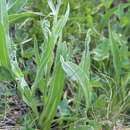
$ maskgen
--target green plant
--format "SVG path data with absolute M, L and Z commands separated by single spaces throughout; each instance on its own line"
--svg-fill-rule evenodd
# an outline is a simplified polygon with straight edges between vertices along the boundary
M 0 66 L 0 82 L 9 83 L 17 84 L 18 91 L 21 98 L 28 106 L 30 109 L 24 119 L 24 129 L 33 129 L 37 128 L 42 130 L 57 129 L 103 129 L 112 129 L 118 120 L 125 122 L 124 114 L 129 114 L 129 110 L 130 88 L 129 90 L 130 80 L 129 41 L 129 2 L 117 4 L 114 0 L 89 1 L 81 0 L 82 1 L 73 0 L 75 1 L 58 0 L 53 2 L 52 0 L 45 1 L 41 0 L 38 1 L 26 0 L 21 1 L 17 0 L 1 0 L 0 3 Z M 49 5 L 43 8 L 44 4 Z
M 51 121 L 54 117 L 56 110 L 61 98 L 64 85 L 64 73 L 61 67 L 60 59 L 60 55 L 64 56 L 65 59 L 67 51 L 66 45 L 62 42 L 62 30 L 67 21 L 69 13 L 69 4 L 65 15 L 61 19 L 57 20 L 58 12 L 60 7 L 60 3 L 58 3 L 55 9 L 53 3 L 54 2 L 50 1 L 48 3 L 51 9 L 54 16 L 54 22 L 52 28 L 52 30 L 49 29 L 44 31 L 45 38 L 46 38 L 42 47 L 42 53 L 39 53 L 38 46 L 36 40 L 36 38 L 34 38 L 34 44 L 37 68 L 36 72 L 36 76 L 33 84 L 31 88 L 31 90 L 24 79 L 23 75 L 18 65 L 16 58 L 16 54 L 15 49 L 13 52 L 13 47 L 14 45 L 10 38 L 8 33 L 9 29 L 8 23 L 6 26 L 7 28 L 6 32 L 3 27 L 3 26 L 8 20 L 8 16 L 7 11 L 4 11 L 6 13 L 4 17 L 4 14 L 2 18 L 3 20 L 6 15 L 6 21 L 2 21 L 3 25 L 1 25 L 1 35 L 3 47 L 1 52 L 3 56 L 1 58 L 1 65 L 13 73 L 14 76 L 17 81 L 18 85 L 18 89 L 20 92 L 23 99 L 32 109 L 34 113 L 34 117 L 38 118 L 39 120 L 39 127 L 42 129 L 49 129 L 50 127 Z M 42 94 L 44 94 L 42 98 L 43 99 L 37 100 L 36 97 L 36 92 L 40 89 Z M 19 4 L 22 5 L 18 2 L 9 11 L 13 13 L 17 11 L 17 6 L 19 10 Z M 39 103 L 44 107 L 43 111 L 40 116 L 37 110 Z M 53 64 L 54 56 L 55 58 L 54 53 L 56 53 L 56 61 L 54 64 L 54 69 L 53 73 L 51 73 L 51 69 Z M 1 7 L 2 7 L 6 8 L 6 1 L 5 0 L 1 1 Z M 58 51 L 54 52 L 54 49 L 57 43 L 59 43 L 59 45 L 57 45 L 57 50 Z M 10 50 L 6 49 L 8 44 L 9 44 L 10 48 L 9 47 Z M 8 42 L 5 40 L 7 35 L 8 41 Z M 14 16 L 18 16 L 13 14 L 13 16 Z M 22 17 L 19 14 L 20 18 Z M 24 16 L 26 16 L 26 12 Z M 1 10 L 3 11 L 3 8 Z M 10 58 L 9 56 L 10 53 Z M 11 70 L 10 68 L 11 65 Z

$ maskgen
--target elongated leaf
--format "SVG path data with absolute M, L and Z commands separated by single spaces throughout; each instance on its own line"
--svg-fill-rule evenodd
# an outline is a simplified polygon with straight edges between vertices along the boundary
M 9 57 L 8 54 L 8 50 L 6 44 L 6 39 L 5 34 L 6 36 L 4 28 L 2 24 L 0 24 L 0 64 L 5 67 L 8 68 L 10 67 Z
M 8 18 L 8 14 L 7 9 L 6 0 L 0 0 L 0 22 L 3 26 L 5 31 L 5 34 L 8 35 L 9 33 L 9 29 Z
M 128 73 L 124 78 L 122 81 L 122 85 L 124 89 L 130 82 L 130 72 L 128 72 Z
M 26 4 L 28 0 L 16 0 L 10 7 L 8 10 L 9 15 L 10 14 L 13 14 L 21 11 L 21 10 Z
M 77 65 L 73 63 L 69 62 L 65 62 L 62 56 L 61 59 L 62 66 L 64 70 L 71 79 L 76 81 L 79 82 L 79 83 L 82 87 L 83 90 L 86 103 L 86 106 L 87 110 L 90 104 L 92 91 L 91 93 L 91 85 L 89 81 L 89 79 L 87 75 L 80 67 L 80 66 Z
M 37 65 L 40 65 L 40 56 L 38 46 L 37 40 L 35 36 L 34 37 L 34 47 L 36 60 Z
M 109 9 L 103 17 L 99 26 L 101 32 L 103 29 L 107 24 L 109 19 L 114 13 L 118 8 L 116 6 L 115 8 Z
M 91 32 L 91 30 L 89 29 L 86 35 L 85 44 L 85 50 L 82 57 L 81 62 L 81 64 L 80 64 L 83 70 L 86 74 L 89 78 L 90 66 L 90 56 L 89 45 L 91 41 L 91 36 L 90 38 Z
M 9 15 L 9 23 L 12 24 L 18 22 L 27 18 L 30 17 L 42 16 L 42 14 L 38 12 L 22 12 L 24 13 L 14 14 Z
M 110 24 L 109 25 L 109 35 L 111 50 L 113 58 L 113 63 L 116 75 L 116 78 L 119 83 L 120 77 L 120 72 L 121 70 L 120 57 L 118 45 L 118 41 L 117 43 L 113 37 L 113 33 L 111 29 Z
M 14 75 L 15 79 L 16 82 L 17 80 L 18 89 L 24 102 L 29 106 L 32 108 L 33 112 L 37 115 L 37 106 L 36 102 L 34 98 L 32 98 L 32 94 L 31 90 L 28 85 L 24 78 L 24 76 L 19 67 L 18 64 L 16 56 L 16 47 L 14 43 L 12 42 L 14 41 L 11 42 L 12 44 L 11 43 L 12 51 L 10 54 L 10 58 L 11 56 L 10 60 L 12 64 L 11 65 L 11 69 Z
M 53 36 L 54 34 L 57 38 L 65 25 L 68 19 L 70 8 L 68 4 L 67 10 L 64 16 L 61 16 L 63 17 L 59 20 L 58 21 L 56 24 L 54 23 L 55 24 L 52 29 Z
M 13 80 L 17 81 L 18 85 L 18 89 L 24 101 L 28 104 L 29 100 L 31 100 L 32 101 L 30 106 L 34 111 L 35 113 L 36 111 L 36 105 L 31 96 L 28 100 L 26 93 L 29 92 L 24 89 L 28 89 L 30 93 L 31 93 L 30 89 L 29 89 L 27 84 L 21 71 L 18 65 L 16 57 L 16 51 L 14 45 L 9 36 L 9 28 L 8 15 L 6 6 L 6 0 L 0 0 L 0 62 L 1 66 L 0 69 L 2 76 L 3 74 L 3 79 L 1 80 L 6 80 L 6 81 L 10 80 L 14 79 Z M 12 77 L 13 76 L 15 77 Z
M 54 117 L 54 116 L 56 113 L 57 108 L 60 102 L 61 97 L 63 92 L 64 83 L 65 79 L 65 75 L 61 65 L 60 59 L 60 55 L 64 55 L 64 57 L 67 53 L 66 52 L 66 48 L 62 47 L 64 46 L 62 42 L 61 44 L 58 45 L 57 55 L 56 62 L 55 71 L 53 76 L 52 87 L 50 92 L 49 95 L 48 101 L 46 107 L 45 105 L 45 109 L 42 114 L 40 118 L 41 118 L 39 124 L 40 122 L 40 127 L 41 125 L 43 130 L 45 129 L 49 129 L 50 127 L 51 121 Z
M 38 68 L 36 76 L 35 81 L 32 88 L 34 90 L 32 90 L 34 94 L 36 88 L 39 81 L 39 77 L 40 79 L 41 80 L 43 72 L 45 69 L 46 65 L 50 60 L 53 61 L 49 58 L 55 57 L 53 55 L 53 51 L 55 46 L 57 42 L 58 36 L 59 38 L 61 31 L 62 33 L 63 28 L 65 25 L 67 21 L 69 15 L 69 11 L 70 9 L 68 4 L 68 7 L 64 17 L 63 17 L 58 21 L 56 25 L 53 25 L 52 29 L 52 33 L 50 33 L 49 37 L 49 41 L 46 41 L 48 42 L 44 44 L 46 44 L 46 48 L 45 52 L 41 57 L 41 61 L 42 61 Z
M 48 0 L 48 4 L 50 8 L 52 11 L 53 15 L 55 15 L 56 11 L 54 4 L 52 0 Z
M 6 6 L 6 0 L 1 0 L 0 3 L 0 61 L 1 65 L 7 69 L 11 68 L 10 67 L 9 56 L 9 49 L 10 45 L 9 32 L 8 20 L 8 16 Z

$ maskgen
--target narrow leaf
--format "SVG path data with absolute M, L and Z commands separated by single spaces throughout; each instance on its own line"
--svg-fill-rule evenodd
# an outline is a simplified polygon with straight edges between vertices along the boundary
M 23 10 L 23 8 L 26 4 L 28 0 L 16 0 L 8 10 L 9 15 L 10 14 L 13 14 L 21 11 L 22 8 Z

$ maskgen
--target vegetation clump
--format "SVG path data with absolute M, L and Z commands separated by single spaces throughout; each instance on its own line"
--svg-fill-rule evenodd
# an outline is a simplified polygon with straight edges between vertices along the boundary
M 0 0 L 0 127 L 7 129 L 15 129 L 34 130 L 80 130 L 106 130 L 123 129 L 129 127 L 130 111 L 130 43 L 129 29 L 130 25 L 130 0 L 87 0 L 36 0 Z

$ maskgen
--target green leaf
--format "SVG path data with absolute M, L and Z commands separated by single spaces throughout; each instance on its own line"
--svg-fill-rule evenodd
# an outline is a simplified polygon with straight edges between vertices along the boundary
M 63 28 L 67 22 L 69 15 L 70 8 L 68 3 L 68 5 L 67 10 L 64 16 L 61 16 L 63 17 L 59 20 L 58 21 L 57 23 L 54 23 L 54 25 L 52 29 L 53 36 L 54 34 L 56 37 L 57 38 L 60 34 L 63 29 Z
M 79 83 L 82 87 L 86 103 L 86 108 L 88 109 L 89 106 L 91 101 L 92 90 L 91 85 L 89 79 L 87 75 L 81 68 L 81 67 L 73 63 L 68 61 L 66 63 L 64 60 L 62 56 L 61 55 L 61 60 L 62 66 L 65 72 L 66 72 L 70 79 L 74 80 L 75 81 L 79 82 Z
M 112 29 L 111 31 L 110 22 L 109 25 L 109 32 L 110 46 L 113 58 L 113 63 L 116 75 L 116 78 L 119 83 L 121 71 L 121 65 L 120 62 L 121 64 L 120 60 L 119 47 L 117 46 L 119 46 L 117 41 L 114 39 Z
M 42 15 L 42 14 L 38 12 L 24 12 L 22 13 L 18 13 L 9 15 L 9 23 L 11 24 L 22 21 L 29 17 L 43 16 Z
M 37 71 L 36 77 L 32 87 L 33 94 L 35 92 L 35 88 L 36 89 L 39 82 L 39 80 L 41 80 L 43 72 L 44 71 L 46 66 L 48 62 L 52 62 L 53 56 L 54 58 L 53 52 L 55 45 L 57 42 L 58 37 L 60 36 L 64 26 L 65 26 L 66 23 L 69 15 L 69 9 L 70 11 L 69 6 L 68 4 L 68 7 L 64 17 L 63 17 L 58 21 L 56 25 L 54 24 L 52 28 L 52 33 L 50 33 L 49 37 L 48 35 L 49 39 L 45 44 L 45 46 L 44 53 L 42 53 L 41 60 L 42 61 L 40 65 L 39 66 L 38 70 Z M 49 64 L 49 66 L 53 65 L 51 64 L 53 63 Z
M 0 0 L 0 23 L 3 25 L 5 33 L 7 36 L 9 34 L 9 30 L 8 17 L 7 7 L 6 0 Z M 7 39 L 6 38 L 6 40 L 7 40 Z
M 94 58 L 93 56 L 94 60 L 99 61 L 101 61 L 105 59 L 109 58 L 109 54 L 110 48 L 109 41 L 106 39 L 102 40 L 104 41 L 100 41 L 102 42 L 98 45 L 97 46 L 92 52 L 93 55 L 94 53 Z
M 14 79 L 10 71 L 4 67 L 2 66 L 0 66 L 0 82 L 9 81 L 14 81 Z
M 9 8 L 8 11 L 9 14 L 13 14 L 21 11 L 26 4 L 28 0 L 17 0 L 14 2 L 13 3 Z
M 89 45 L 91 41 L 91 36 L 90 36 L 92 32 L 91 33 L 91 29 L 89 29 L 86 35 L 85 42 L 85 50 L 82 56 L 81 62 L 80 65 L 81 67 L 88 77 L 89 77 L 90 73 L 90 54 Z
M 22 57 L 26 58 L 30 58 L 35 55 L 35 50 L 33 48 L 29 48 L 27 49 L 22 53 Z
M 121 3 L 123 4 L 119 4 L 118 8 L 115 12 L 116 16 L 118 16 L 119 19 L 121 19 L 125 16 L 126 12 L 124 12 L 124 9 L 129 7 L 130 5 L 130 3 Z
M 50 8 L 52 11 L 53 15 L 55 15 L 56 11 L 54 4 L 52 0 L 48 0 L 48 4 Z
M 108 10 L 107 10 L 106 14 L 105 14 L 101 20 L 101 21 L 99 25 L 99 28 L 101 32 L 103 29 L 107 24 L 109 19 L 114 13 L 118 8 L 116 7 Z
M 65 116 L 70 115 L 70 112 L 68 108 L 68 100 L 67 99 L 63 99 L 59 105 L 58 108 L 61 115 L 61 116 Z
M 1 65 L 6 68 L 9 69 L 10 69 L 9 53 L 10 45 L 9 32 L 8 17 L 7 10 L 6 5 L 7 7 L 6 2 L 6 0 L 1 0 L 0 3 L 0 65 Z
M 64 53 L 63 45 L 62 41 L 58 46 L 58 48 L 56 58 L 55 70 L 53 74 L 52 80 L 51 87 L 48 97 L 48 100 L 46 104 L 45 108 L 42 113 L 40 117 L 40 119 L 39 123 L 41 127 L 43 130 L 45 129 L 49 129 L 50 127 L 51 122 L 55 115 L 62 96 L 64 84 L 65 79 L 65 75 L 61 65 L 60 59 L 60 55 L 63 55 Z
M 10 67 L 9 57 L 8 50 L 6 44 L 6 34 L 4 28 L 4 27 L 0 22 L 0 64 L 5 67 L 8 68 Z
M 125 3 L 127 4 L 123 3 L 125 4 L 119 4 L 119 6 L 112 8 L 108 9 L 105 14 L 101 20 L 100 25 L 99 23 L 99 28 L 101 32 L 103 29 L 107 24 L 111 16 L 115 14 L 116 12 L 116 15 L 120 18 L 122 14 L 119 14 L 122 12 L 118 12 L 122 10 L 121 9 L 127 8 L 130 4 L 130 3 Z
M 34 48 L 36 60 L 37 65 L 40 65 L 40 57 L 38 45 L 36 37 L 34 35 Z

